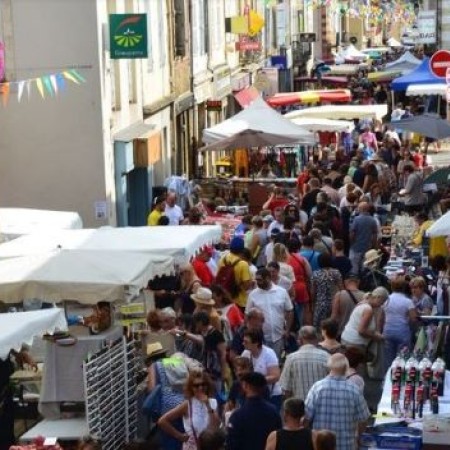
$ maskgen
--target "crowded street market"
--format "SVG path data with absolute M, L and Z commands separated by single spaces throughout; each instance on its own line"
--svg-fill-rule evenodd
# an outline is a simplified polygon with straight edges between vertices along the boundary
M 2 171 L 0 217 L 0 450 L 445 450 L 450 440 L 450 52 L 435 37 L 445 12 L 440 2 L 366 1 L 210 1 L 155 1 L 145 15 L 133 2 L 98 2 L 95 62 L 48 62 L 49 76 L 21 67 L 19 21 L 16 35 L 5 26 L 15 13 L 28 17 L 18 5 L 25 0 L 0 1 L 0 120 L 6 117 L 0 138 L 0 152 L 13 162 Z M 39 121 L 47 108 L 56 129 L 64 114 L 57 102 L 71 104 L 84 88 L 88 91 L 85 110 L 78 110 L 79 155 L 62 163 L 65 143 L 46 128 L 5 132 L 23 112 L 24 121 Z M 34 162 L 19 152 L 35 139 L 37 149 L 48 147 L 48 159 L 37 167 L 39 176 L 17 170 Z M 233 51 L 246 70 L 233 72 L 213 63 L 222 44 L 231 62 Z M 148 75 L 164 95 L 157 100 L 135 81 Z M 282 21 L 298 24 L 298 40 L 285 41 L 280 30 Z M 91 127 L 96 129 L 95 146 L 104 145 L 101 159 L 89 160 Z M 330 10 L 336 20 L 336 45 L 325 44 L 331 32 L 325 27 Z M 143 119 L 122 129 L 117 124 L 126 123 L 140 106 Z M 10 183 L 13 176 L 32 186 L 22 191 Z M 75 25 L 89 10 L 70 9 Z M 18 41 L 16 57 L 7 52 L 14 40 Z M 278 54 L 268 52 L 271 42 L 277 42 Z M 90 120 L 93 109 L 102 109 L 102 115 Z M 192 92 L 179 96 L 183 82 Z M 201 47 L 210 60 L 203 67 Z M 93 92 L 109 95 L 97 102 Z M 134 14 L 121 14 L 124 3 Z M 72 166 L 78 157 L 85 166 Z M 259 68 L 259 59 L 271 62 Z

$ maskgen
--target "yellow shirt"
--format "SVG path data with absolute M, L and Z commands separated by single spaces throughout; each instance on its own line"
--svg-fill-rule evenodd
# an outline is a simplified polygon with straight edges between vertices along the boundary
M 218 266 L 218 271 L 224 265 L 226 260 L 226 264 L 234 264 L 238 260 L 237 264 L 234 266 L 234 270 L 235 280 L 239 288 L 239 293 L 236 298 L 232 298 L 236 304 L 241 307 L 245 307 L 247 302 L 248 294 L 241 286 L 244 283 L 252 280 L 249 265 L 247 262 L 241 259 L 236 254 L 229 253 L 224 256 L 220 259 Z
M 150 226 L 157 226 L 159 222 L 159 219 L 162 217 L 163 213 L 155 208 L 148 216 L 147 221 L 147 225 Z
M 445 237 L 438 236 L 440 237 L 433 237 L 429 239 L 429 257 L 431 258 L 437 255 L 441 255 L 446 256 L 448 252 Z M 412 239 L 412 243 L 415 247 L 419 247 L 422 245 L 423 239 L 424 234 L 429 227 L 435 222 L 431 220 L 426 220 L 413 234 Z

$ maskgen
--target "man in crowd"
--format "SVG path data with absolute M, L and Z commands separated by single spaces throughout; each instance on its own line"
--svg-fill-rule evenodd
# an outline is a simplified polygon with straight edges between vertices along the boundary
M 147 225 L 150 226 L 158 226 L 161 218 L 164 214 L 166 204 L 165 200 L 165 196 L 161 195 L 161 196 L 156 197 L 153 202 L 153 209 L 149 215 L 148 216 L 147 221 Z
M 280 360 L 284 345 L 284 338 L 288 336 L 293 322 L 293 305 L 288 293 L 285 289 L 274 284 L 271 280 L 271 276 L 269 270 L 265 268 L 261 268 L 256 273 L 255 279 L 257 287 L 249 293 L 246 311 L 247 312 L 253 307 L 257 307 L 263 312 L 265 320 L 263 325 L 264 337 L 266 345 L 274 350 Z
M 423 208 L 424 204 L 423 183 L 421 175 L 417 172 L 412 164 L 408 164 L 404 167 L 403 171 L 406 177 L 406 183 L 404 189 L 399 191 L 400 196 L 404 197 L 405 207 L 406 211 L 411 214 L 416 212 L 420 212 Z
M 245 332 L 247 331 L 262 330 L 264 322 L 264 314 L 260 309 L 256 308 L 250 308 L 247 312 L 245 322 L 245 324 L 238 329 L 234 335 L 230 347 L 230 355 L 232 359 L 236 357 L 241 355 L 245 348 L 243 341 Z
M 234 283 L 236 286 L 236 292 L 230 292 L 233 301 L 242 309 L 246 308 L 248 294 L 247 291 L 252 288 L 253 283 L 248 262 L 241 258 L 240 254 L 243 250 L 245 246 L 244 241 L 241 237 L 234 237 L 230 243 L 230 252 L 224 255 L 219 262 L 218 267 L 217 281 L 219 281 L 221 268 L 225 265 L 229 265 L 233 267 L 234 273 Z M 228 286 L 223 286 L 224 288 L 228 290 Z
M 354 219 L 350 227 L 350 251 L 349 255 L 352 265 L 352 273 L 357 274 L 361 274 L 363 258 L 365 253 L 369 250 L 377 247 L 377 242 L 378 228 L 376 220 L 370 215 L 370 205 L 366 202 L 361 202 L 358 206 L 359 215 Z
M 341 336 L 343 330 L 346 325 L 355 306 L 363 299 L 364 293 L 363 291 L 359 290 L 359 276 L 351 273 L 344 279 L 344 289 L 337 292 L 334 297 L 332 307 L 332 313 L 331 318 L 338 323 L 338 336 Z
M 173 226 L 177 226 L 181 224 L 184 219 L 184 215 L 181 207 L 176 204 L 176 194 L 173 192 L 169 192 L 166 199 L 165 211 L 165 215 L 169 218 L 169 225 Z
M 314 384 L 307 395 L 305 406 L 307 422 L 314 430 L 327 429 L 336 433 L 337 443 L 337 450 L 357 450 L 357 436 L 364 430 L 370 414 L 363 395 L 358 387 L 345 377 L 349 367 L 348 361 L 344 355 L 337 353 L 329 357 L 328 364 L 330 371 L 329 375 Z
M 304 400 L 313 384 L 322 379 L 327 375 L 328 371 L 327 363 L 329 354 L 324 350 L 317 346 L 317 338 L 316 329 L 312 326 L 304 326 L 300 329 L 299 336 L 300 349 L 297 351 L 288 355 L 280 377 L 280 382 L 285 397 L 288 398 L 292 396 Z
M 265 378 L 261 373 L 253 372 L 242 376 L 241 383 L 246 399 L 244 405 L 232 413 L 228 423 L 227 450 L 264 450 L 267 438 L 270 433 L 275 430 L 280 429 L 282 425 L 279 413 L 274 406 L 263 398 L 263 396 L 267 388 L 267 383 Z

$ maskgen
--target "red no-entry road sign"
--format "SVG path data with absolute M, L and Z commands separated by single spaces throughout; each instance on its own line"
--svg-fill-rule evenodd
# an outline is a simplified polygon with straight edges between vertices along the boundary
M 450 51 L 444 50 L 439 50 L 432 55 L 429 63 L 431 72 L 436 76 L 440 78 L 445 78 L 446 76 L 447 69 L 450 68 Z

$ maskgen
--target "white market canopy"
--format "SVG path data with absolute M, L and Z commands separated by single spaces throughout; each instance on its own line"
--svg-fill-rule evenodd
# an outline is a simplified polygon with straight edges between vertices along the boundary
M 329 66 L 329 70 L 327 71 L 327 75 L 355 75 L 358 71 L 360 69 L 360 65 L 358 64 L 338 64 L 339 59 L 336 59 L 336 65 L 333 65 Z
M 351 59 L 364 60 L 368 59 L 368 55 L 359 50 L 352 44 L 348 46 L 337 55 L 345 59 Z
M 262 98 L 258 97 L 246 108 L 234 116 L 212 127 L 203 130 L 203 143 L 208 144 L 227 138 L 245 130 L 251 130 L 260 131 L 273 134 L 282 135 L 287 137 L 298 138 L 298 142 L 304 144 L 315 144 L 314 134 L 307 130 L 294 124 L 290 121 L 285 119 L 282 115 L 270 107 Z
M 7 240 L 16 238 L 20 236 L 36 232 L 43 231 L 63 229 L 80 229 L 83 227 L 82 220 L 79 214 L 75 212 L 57 211 L 32 209 L 28 208 L 0 208 L 0 243 L 2 237 Z
M 390 71 L 395 70 L 401 71 L 405 74 L 412 71 L 420 65 L 422 61 L 414 56 L 410 51 L 406 51 L 401 57 L 394 61 L 385 64 L 385 69 Z
M 426 231 L 426 235 L 430 237 L 449 236 L 450 234 L 450 210 L 441 217 Z
M 352 131 L 354 128 L 354 123 L 350 121 L 342 120 L 335 120 L 314 118 L 304 117 L 292 119 L 293 122 L 298 125 L 313 132 L 320 132 L 324 131 L 333 132 L 337 132 Z
M 97 229 L 65 230 L 59 230 L 52 232 L 31 234 L 0 245 L 0 259 L 10 258 L 29 255 L 42 255 L 60 249 L 70 249 L 125 252 L 138 252 L 159 257 L 173 257 L 176 263 L 187 263 L 201 247 L 220 241 L 223 229 L 219 226 L 208 226 L 191 226 L 169 227 L 160 226 L 152 227 L 126 227 L 120 228 L 104 227 Z
M 168 275 L 174 272 L 173 258 L 136 252 L 124 252 L 85 250 L 71 250 L 63 249 L 40 255 L 32 255 L 0 260 L 0 300 L 6 303 L 16 303 L 28 299 L 38 299 L 53 302 L 58 302 L 66 300 L 74 300 L 84 304 L 95 304 L 100 301 L 127 301 L 138 295 L 141 290 L 147 286 L 149 281 L 156 276 Z
M 326 105 L 317 107 L 307 108 L 287 113 L 284 117 L 291 120 L 299 118 L 312 118 L 337 120 L 348 120 L 368 118 L 376 119 L 380 120 L 387 114 L 388 110 L 387 104 L 381 105 Z
M 0 359 L 5 360 L 8 356 L 11 350 L 19 351 L 24 344 L 31 345 L 34 337 L 42 335 L 47 333 L 52 334 L 56 331 L 67 331 L 67 323 L 65 317 L 64 310 L 59 308 L 52 308 L 43 310 L 0 314 Z
M 408 96 L 414 96 L 439 95 L 445 97 L 447 92 L 447 84 L 418 84 L 416 85 L 410 85 L 407 87 L 406 94 Z
M 392 37 L 387 40 L 387 44 L 391 47 L 403 47 L 403 46 L 399 41 Z

